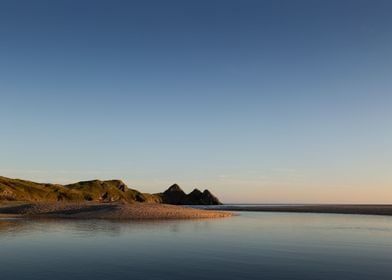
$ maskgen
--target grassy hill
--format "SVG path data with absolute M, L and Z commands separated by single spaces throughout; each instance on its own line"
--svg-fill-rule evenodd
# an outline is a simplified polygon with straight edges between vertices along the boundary
M 96 180 L 80 182 L 73 184 L 66 185 L 39 183 L 17 179 L 12 179 L 0 176 L 0 201 L 22 201 L 39 202 L 43 201 L 48 202 L 62 201 L 67 202 L 82 202 L 86 201 L 101 202 L 105 202 L 122 201 L 130 203 L 137 202 L 154 202 L 159 203 L 161 201 L 159 196 L 148 194 L 144 194 L 136 190 L 128 188 L 121 180 L 112 180 L 104 181 Z

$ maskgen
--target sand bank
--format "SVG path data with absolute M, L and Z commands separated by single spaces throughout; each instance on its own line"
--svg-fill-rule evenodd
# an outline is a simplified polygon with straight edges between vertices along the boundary
M 136 203 L 132 204 L 122 203 L 84 203 L 80 204 L 76 203 L 28 203 L 26 204 L 14 204 L 0 205 L 0 218 L 14 217 L 29 218 L 56 218 L 79 219 L 127 219 L 131 220 L 142 219 L 189 219 L 212 218 L 220 218 L 233 216 L 233 214 L 228 212 L 214 211 L 195 209 L 186 207 L 162 204 Z

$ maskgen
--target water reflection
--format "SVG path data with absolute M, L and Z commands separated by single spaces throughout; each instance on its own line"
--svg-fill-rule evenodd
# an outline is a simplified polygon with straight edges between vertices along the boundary
M 271 213 L 253 213 L 249 212 L 233 218 L 209 220 L 127 221 L 113 221 L 91 220 L 86 221 L 60 220 L 44 220 L 34 221 L 14 219 L 0 220 L 0 242 L 1 246 L 0 265 L 3 279 L 129 279 L 243 279 L 359 279 L 387 279 L 392 272 L 390 265 L 392 258 L 392 217 L 342 215 Z
M 16 234 L 23 235 L 31 233 L 35 234 L 40 232 L 45 233 L 63 232 L 64 231 L 76 233 L 82 236 L 90 235 L 104 235 L 117 236 L 124 232 L 131 232 L 133 229 L 138 231 L 158 228 L 163 229 L 167 229 L 173 232 L 181 232 L 181 224 L 190 223 L 190 220 L 142 220 L 138 221 L 114 220 L 73 220 L 61 219 L 57 220 L 51 219 L 45 219 L 33 220 L 18 218 L 6 218 L 4 219 L 0 219 L 0 237 L 9 234 Z M 192 224 L 197 228 L 201 226 L 204 227 L 209 223 L 196 223 Z

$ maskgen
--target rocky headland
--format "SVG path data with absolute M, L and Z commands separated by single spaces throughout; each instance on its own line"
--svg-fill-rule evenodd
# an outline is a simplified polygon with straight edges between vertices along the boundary
M 120 180 L 112 180 L 102 181 L 98 180 L 84 181 L 72 184 L 63 185 L 57 184 L 39 183 L 17 179 L 12 179 L 0 176 L 0 217 L 49 218 L 103 219 L 180 219 L 203 218 L 216 218 L 233 216 L 230 212 L 210 211 L 190 208 L 184 205 L 218 205 L 222 203 L 208 189 L 202 192 L 196 189 L 187 195 L 176 183 L 163 192 L 154 194 L 144 193 L 130 188 Z

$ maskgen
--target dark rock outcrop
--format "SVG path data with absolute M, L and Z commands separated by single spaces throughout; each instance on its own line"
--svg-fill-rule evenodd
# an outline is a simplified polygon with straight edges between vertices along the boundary
M 187 194 L 176 184 L 175 184 L 170 187 L 163 193 L 157 195 L 160 195 L 163 203 L 181 205 L 218 205 L 222 204 L 217 197 L 211 194 L 210 190 L 205 190 L 202 193 L 199 189 L 194 189 L 191 193 Z
M 204 190 L 202 198 L 202 204 L 205 205 L 218 205 L 222 204 L 217 197 L 213 195 L 208 189 Z
M 186 195 L 184 191 L 176 184 L 174 184 L 168 188 L 163 194 L 163 201 L 164 203 L 173 204 L 183 204 L 182 202 L 186 199 Z

